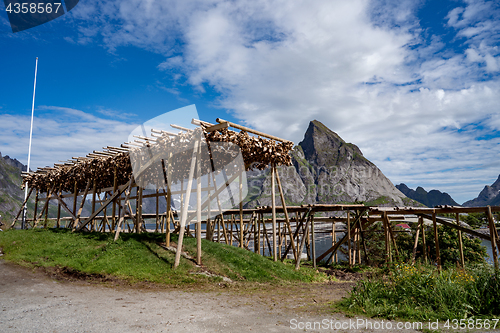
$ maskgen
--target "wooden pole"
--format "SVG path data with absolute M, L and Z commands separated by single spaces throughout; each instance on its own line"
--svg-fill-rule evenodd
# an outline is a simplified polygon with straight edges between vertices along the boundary
M 230 225 L 230 240 L 229 240 L 231 247 L 233 244 L 233 228 L 235 221 L 234 223 L 235 219 L 234 218 L 234 214 L 231 214 Z
M 428 260 L 427 249 L 426 239 L 425 230 L 423 219 L 423 217 L 419 215 L 420 227 L 422 235 L 423 253 L 425 263 L 427 264 Z
M 305 242 L 305 241 L 308 236 L 306 235 L 308 230 L 311 219 L 311 216 L 309 215 L 307 220 L 305 228 L 306 232 L 304 232 L 302 239 L 300 244 L 298 253 L 299 253 L 297 261 L 296 260 L 295 270 L 298 270 L 300 267 L 301 256 Z M 313 214 L 314 216 L 314 213 Z
M 387 222 L 390 239 L 391 239 L 394 246 L 395 251 L 398 258 L 400 257 L 398 249 L 396 242 L 396 241 L 392 228 L 392 226 L 389 219 L 388 218 L 386 222 Z
M 197 264 L 201 266 L 201 257 L 202 253 L 201 244 L 201 229 L 202 223 L 201 204 L 201 144 L 198 147 L 196 159 L 197 175 L 196 179 L 197 185 L 197 228 L 196 232 L 197 244 Z
M 437 266 L 440 271 L 441 268 L 441 260 L 440 256 L 439 243 L 437 226 L 436 217 L 436 213 L 434 209 L 432 215 L 432 216 L 434 231 L 435 240 L 436 252 Z
M 93 180 L 92 198 L 92 214 L 95 210 L 96 196 L 96 179 Z M 91 222 L 91 231 L 95 231 L 95 219 L 92 219 Z
M 77 215 L 77 206 L 78 190 L 77 183 L 76 180 L 74 185 L 73 202 L 73 213 L 76 218 Z M 75 222 L 74 220 L 73 223 Z
M 271 166 L 271 192 L 272 214 L 272 226 L 273 232 L 272 236 L 273 242 L 273 260 L 277 262 L 277 249 L 276 228 L 276 213 L 275 192 L 275 167 L 273 163 Z
M 351 235 L 350 216 L 350 212 L 348 209 L 347 214 L 347 224 L 348 250 L 348 255 L 349 267 L 352 267 L 352 262 L 351 243 Z
M 211 197 L 210 184 L 211 182 L 209 174 L 211 173 L 211 168 L 208 168 L 207 179 L 207 183 L 208 191 L 207 196 L 208 204 L 207 211 L 206 232 L 206 239 L 212 241 L 213 241 L 213 233 L 214 229 L 212 224 L 214 223 L 210 220 L 211 214 Z
M 336 223 L 334 222 L 332 222 L 332 247 L 335 246 L 336 240 Z M 335 253 L 332 257 L 332 263 L 337 262 L 337 254 Z
M 16 216 L 13 221 L 9 228 L 15 227 L 14 226 L 16 222 L 19 217 L 19 216 L 24 209 L 24 207 L 29 199 L 34 189 L 33 187 L 31 188 L 30 188 L 29 192 L 26 196 L 26 197 L 23 202 L 21 206 L 21 207 L 16 215 Z
M 45 214 L 44 225 L 43 223 L 44 228 L 47 228 L 48 216 L 48 212 L 50 200 L 50 197 L 53 191 L 54 186 L 51 191 L 49 188 L 46 197 L 45 207 L 44 212 L 45 210 Z
M 370 262 L 368 255 L 366 244 L 365 236 L 364 235 L 363 224 L 361 218 L 361 216 L 365 213 L 363 212 L 359 212 L 358 226 L 360 233 L 363 249 L 363 250 L 365 257 L 366 263 L 369 264 Z M 362 263 L 361 260 L 361 256 L 359 257 L 360 261 L 360 265 Z
M 361 226 L 361 218 L 358 223 L 357 232 L 356 234 L 358 239 L 357 240 L 356 245 L 358 248 L 358 264 L 361 264 Z
M 156 216 L 155 223 L 156 221 L 155 233 L 158 233 L 159 231 L 160 218 L 159 215 L 159 189 L 155 189 L 157 190 L 155 191 L 157 195 L 155 199 L 156 201 L 156 208 L 155 213 L 156 211 Z
M 242 195 L 243 191 L 243 182 L 242 178 L 243 174 L 241 171 L 239 178 L 239 207 L 240 213 L 239 211 L 240 223 L 240 248 L 244 248 L 244 242 L 243 223 L 243 199 Z
M 254 249 L 254 253 L 258 253 L 259 248 L 258 245 L 258 239 L 257 241 L 258 234 L 257 236 L 258 230 L 257 231 L 258 226 L 258 222 L 259 216 L 257 215 L 254 220 L 253 223 L 253 237 Z
M 300 228 L 302 228 L 306 218 L 306 216 L 308 216 L 311 211 L 311 209 L 307 210 L 309 211 L 304 212 L 301 219 L 300 218 L 300 223 L 298 222 L 299 218 L 297 211 L 296 214 L 296 221 L 297 219 L 296 225 L 296 229 L 294 233 L 291 237 L 291 241 L 294 242 L 300 232 Z M 288 254 L 290 249 L 294 244 L 290 243 L 287 247 L 285 251 L 282 256 L 282 261 Z M 301 255 L 301 253 L 298 253 L 298 248 L 296 257 Z M 297 243 L 297 247 L 299 245 L 298 241 Z
M 171 225 L 171 217 L 172 213 L 171 208 L 171 188 L 172 184 L 171 177 L 172 170 L 171 163 L 172 152 L 169 152 L 169 156 L 167 162 L 166 183 L 167 187 L 166 208 L 166 246 L 170 246 L 171 230 L 170 223 Z M 163 167 L 164 172 L 165 172 L 165 168 Z
M 460 253 L 461 267 L 464 268 L 465 268 L 465 262 L 463 249 L 462 234 L 461 230 L 458 230 L 458 236 Z M 460 213 L 456 213 L 456 221 L 457 225 L 460 225 L 459 214 Z
M 382 214 L 383 220 L 384 234 L 385 238 L 386 258 L 386 262 L 388 266 L 390 262 L 390 249 L 389 238 L 387 222 L 388 220 L 387 212 L 384 211 Z
M 220 218 L 219 225 L 219 226 L 222 225 L 225 243 L 228 244 L 229 240 L 227 233 L 226 227 L 222 210 L 222 205 L 221 205 L 219 196 L 217 193 L 216 198 L 216 200 Z M 213 170 L 211 173 L 213 185 L 214 185 L 215 192 L 217 192 L 217 185 L 215 175 Z M 210 197 L 209 195 L 209 199 L 210 201 Z
M 312 214 L 311 219 L 311 227 L 312 245 L 312 254 L 313 268 L 316 268 L 316 256 L 315 239 L 314 220 L 314 214 Z
M 39 197 L 39 193 L 40 193 L 39 189 L 37 189 L 35 199 L 34 211 L 33 220 L 33 226 L 35 225 L 37 218 L 37 212 Z
M 45 198 L 45 202 L 40 214 L 36 219 L 35 217 L 33 228 L 35 228 L 39 222 L 39 221 L 42 217 L 44 213 L 48 212 L 48 207 L 51 195 L 52 191 L 53 192 L 55 185 L 52 188 L 47 190 L 47 193 Z M 47 219 L 47 213 L 45 216 L 45 219 Z M 45 223 L 44 221 L 44 225 L 45 227 Z
M 421 226 L 420 224 L 422 220 L 422 217 L 419 217 L 419 222 L 420 222 L 418 226 L 417 225 L 417 229 L 414 243 L 412 257 L 412 261 L 411 259 L 412 264 L 414 264 L 416 259 L 416 254 L 418 243 L 419 235 Z
M 80 221 L 81 212 L 82 212 L 84 204 L 86 200 L 86 196 L 87 196 L 90 185 L 91 180 L 89 178 L 86 185 L 86 186 L 79 209 L 76 215 L 76 219 L 73 224 L 72 229 L 74 231 L 75 231 Z
M 138 207 L 136 219 L 137 221 L 137 228 L 136 232 L 138 233 L 142 232 L 143 224 L 143 190 L 142 186 L 138 185 L 138 196 L 137 203 Z
M 180 229 L 175 260 L 174 265 L 174 269 L 179 266 L 182 248 L 183 236 L 184 238 L 185 225 L 187 218 L 187 210 L 190 196 L 196 160 L 196 156 L 198 149 L 199 141 L 200 140 L 196 139 L 194 145 L 193 151 L 191 159 L 191 163 L 188 181 L 188 185 L 186 189 L 186 202 L 183 207 L 182 213 L 181 214 Z
M 120 202 L 119 209 L 119 215 L 120 213 L 119 219 L 117 223 L 117 228 L 115 233 L 114 240 L 116 242 L 119 236 L 121 228 L 122 222 L 123 224 L 127 204 L 129 203 L 129 198 L 132 191 L 133 175 L 132 176 L 130 180 L 126 192 L 123 207 L 121 204 L 120 199 L 119 204 Z
M 492 214 L 491 207 L 488 205 L 486 209 L 486 214 L 488 218 L 489 222 L 490 236 L 493 258 L 495 269 L 498 270 L 499 268 L 498 260 L 497 247 L 496 235 L 496 231 Z
M 61 204 L 58 200 L 58 205 L 57 218 L 56 227 L 59 228 L 60 228 L 60 224 L 61 208 Z M 59 190 L 59 194 L 62 195 L 62 190 Z
M 102 228 L 101 232 L 105 232 L 106 231 L 106 227 L 107 223 L 109 226 L 109 223 L 107 215 L 107 208 L 104 208 L 103 211 Z M 108 192 L 105 192 L 104 196 L 104 200 L 105 202 L 108 195 Z
M 261 241 L 261 223 L 263 218 L 263 214 L 261 213 L 259 213 L 258 222 L 258 235 L 257 239 L 258 245 L 258 252 L 260 255 Z M 263 251 L 262 255 L 264 255 L 264 251 Z M 264 247 L 262 248 L 264 249 Z
M 292 247 L 295 260 L 297 260 L 297 252 L 293 237 L 292 236 L 293 232 L 291 228 L 290 221 L 284 195 L 279 176 L 279 172 L 276 170 L 275 174 L 279 192 L 285 216 L 285 221 L 290 237 L 291 241 L 291 245 Z M 284 260 L 286 256 L 282 256 L 282 261 Z
M 117 199 L 116 198 L 113 200 L 112 209 L 112 222 L 110 231 L 116 230 L 115 229 L 116 225 L 116 203 Z M 117 169 L 116 165 L 114 165 L 113 184 L 113 194 L 115 194 L 117 190 L 118 186 L 117 179 Z

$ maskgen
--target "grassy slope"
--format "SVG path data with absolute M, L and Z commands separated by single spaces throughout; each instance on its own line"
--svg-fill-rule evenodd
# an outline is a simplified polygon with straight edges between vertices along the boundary
M 65 267 L 84 273 L 118 277 L 132 282 L 147 281 L 173 285 L 215 281 L 222 281 L 221 277 L 209 277 L 191 273 L 200 272 L 205 270 L 218 275 L 225 276 L 237 281 L 265 282 L 302 281 L 314 281 L 323 277 L 311 269 L 303 268 L 299 271 L 295 271 L 292 265 L 275 262 L 246 250 L 203 240 L 202 247 L 203 251 L 202 260 L 204 268 L 197 267 L 193 262 L 182 257 L 180 265 L 176 270 L 172 270 L 175 254 L 160 247 L 157 243 L 164 241 L 164 235 L 151 233 L 139 234 L 122 234 L 117 242 L 113 242 L 113 235 L 97 233 L 73 233 L 65 229 L 37 229 L 33 230 L 11 230 L 0 233 L 0 244 L 5 254 L 4 259 L 27 266 L 48 266 Z M 196 257 L 196 240 L 192 238 L 184 238 L 184 248 L 191 256 Z M 175 234 L 172 241 L 176 241 Z

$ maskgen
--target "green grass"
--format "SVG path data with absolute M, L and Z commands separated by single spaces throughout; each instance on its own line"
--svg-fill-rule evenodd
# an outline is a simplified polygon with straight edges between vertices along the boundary
M 176 285 L 223 281 L 221 277 L 208 277 L 194 273 L 206 270 L 217 275 L 228 277 L 235 281 L 243 281 L 265 283 L 298 282 L 311 282 L 324 277 L 307 267 L 295 272 L 293 265 L 276 262 L 247 250 L 203 240 L 202 245 L 202 260 L 203 268 L 197 267 L 193 261 L 181 257 L 180 265 L 177 269 L 173 269 L 175 254 L 160 247 L 157 243 L 164 241 L 164 235 L 158 233 L 122 234 L 117 242 L 113 242 L 113 235 L 100 233 L 73 233 L 66 229 L 36 229 L 32 230 L 11 230 L 0 233 L 0 245 L 4 253 L 3 259 L 26 266 L 66 267 L 72 270 L 88 274 L 96 274 L 115 277 L 132 282 L 147 281 L 164 284 Z M 196 238 L 184 238 L 184 251 L 196 258 Z M 172 241 L 176 241 L 177 237 L 173 234 Z
M 485 265 L 479 265 L 465 270 L 453 268 L 449 268 L 439 271 L 433 267 L 420 265 L 413 266 L 406 264 L 398 264 L 393 267 L 388 275 L 371 280 L 360 281 L 352 290 L 349 296 L 333 306 L 340 310 L 355 314 L 392 319 L 397 318 L 408 320 L 443 320 L 457 318 L 492 318 L 500 315 L 500 272 L 495 272 L 491 266 Z

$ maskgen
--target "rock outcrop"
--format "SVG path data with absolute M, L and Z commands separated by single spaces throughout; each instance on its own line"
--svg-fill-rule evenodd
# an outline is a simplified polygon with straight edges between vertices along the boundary
M 500 205 L 500 174 L 498 178 L 491 186 L 486 185 L 483 189 L 479 194 L 477 198 L 467 201 L 462 205 L 465 207 L 475 207 L 491 205 L 492 206 Z
M 311 121 L 302 141 L 292 151 L 293 166 L 278 168 L 285 194 L 286 204 L 321 203 L 328 204 L 362 202 L 373 205 L 410 205 L 415 203 L 398 190 L 386 176 L 371 162 L 364 157 L 361 151 L 356 145 L 346 142 L 337 134 L 318 121 Z M 270 182 L 269 169 L 259 172 L 254 171 L 247 174 L 249 182 L 249 194 L 246 199 L 245 206 L 250 207 L 264 205 L 270 205 Z

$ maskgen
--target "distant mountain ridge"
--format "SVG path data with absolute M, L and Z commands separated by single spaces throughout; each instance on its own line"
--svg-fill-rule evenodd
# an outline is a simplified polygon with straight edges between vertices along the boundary
M 24 191 L 21 187 L 22 183 L 21 172 L 27 170 L 27 166 L 23 164 L 16 159 L 13 159 L 8 156 L 2 156 L 0 151 L 0 210 L 1 220 L 4 224 L 9 225 L 19 210 L 24 200 Z M 35 195 L 33 193 L 27 203 L 28 209 L 28 218 L 33 218 L 34 200 Z M 49 215 L 52 217 L 56 216 L 57 207 L 57 203 L 55 200 L 51 200 L 49 208 Z M 82 216 L 88 216 L 90 213 L 89 204 L 86 204 L 82 211 Z M 72 198 L 65 198 L 64 200 L 71 208 L 72 202 Z M 61 212 L 61 217 L 69 216 L 63 209 Z M 38 205 L 38 214 L 39 214 L 44 204 Z M 78 203 L 81 203 L 81 198 L 78 198 Z
M 453 200 L 451 196 L 447 193 L 436 190 L 432 190 L 428 192 L 423 188 L 419 186 L 415 190 L 411 189 L 403 183 L 396 186 L 400 191 L 408 197 L 419 202 L 428 207 L 434 207 L 440 205 L 446 205 L 459 206 L 459 204 Z
M 336 133 L 332 131 L 319 121 L 313 120 L 309 124 L 303 140 L 291 151 L 293 165 L 288 167 L 279 167 L 278 170 L 284 190 L 287 204 L 310 204 L 321 203 L 328 204 L 362 202 L 372 205 L 412 205 L 418 203 L 408 198 L 393 185 L 374 164 L 364 157 L 361 151 L 356 145 L 346 142 Z M 249 187 L 249 194 L 245 201 L 245 207 L 251 207 L 271 204 L 269 169 L 262 171 L 253 171 L 247 172 Z
M 476 198 L 465 202 L 463 205 L 465 207 L 471 207 L 488 206 L 486 205 L 495 206 L 500 205 L 500 174 L 498 178 L 491 186 L 486 185 Z
M 13 218 L 24 200 L 24 192 L 21 188 L 22 179 L 21 178 L 21 170 L 26 170 L 26 167 L 16 159 L 12 159 L 8 156 L 2 157 L 0 152 L 0 215 L 2 215 L 2 221 L 7 221 L 11 218 Z
M 14 159 L 11 158 L 7 155 L 3 157 L 2 156 L 1 152 L 0 151 L 0 156 L 6 164 L 16 168 L 20 170 L 21 171 L 25 171 L 27 170 L 27 166 L 21 163 L 21 162 L 14 158 Z

